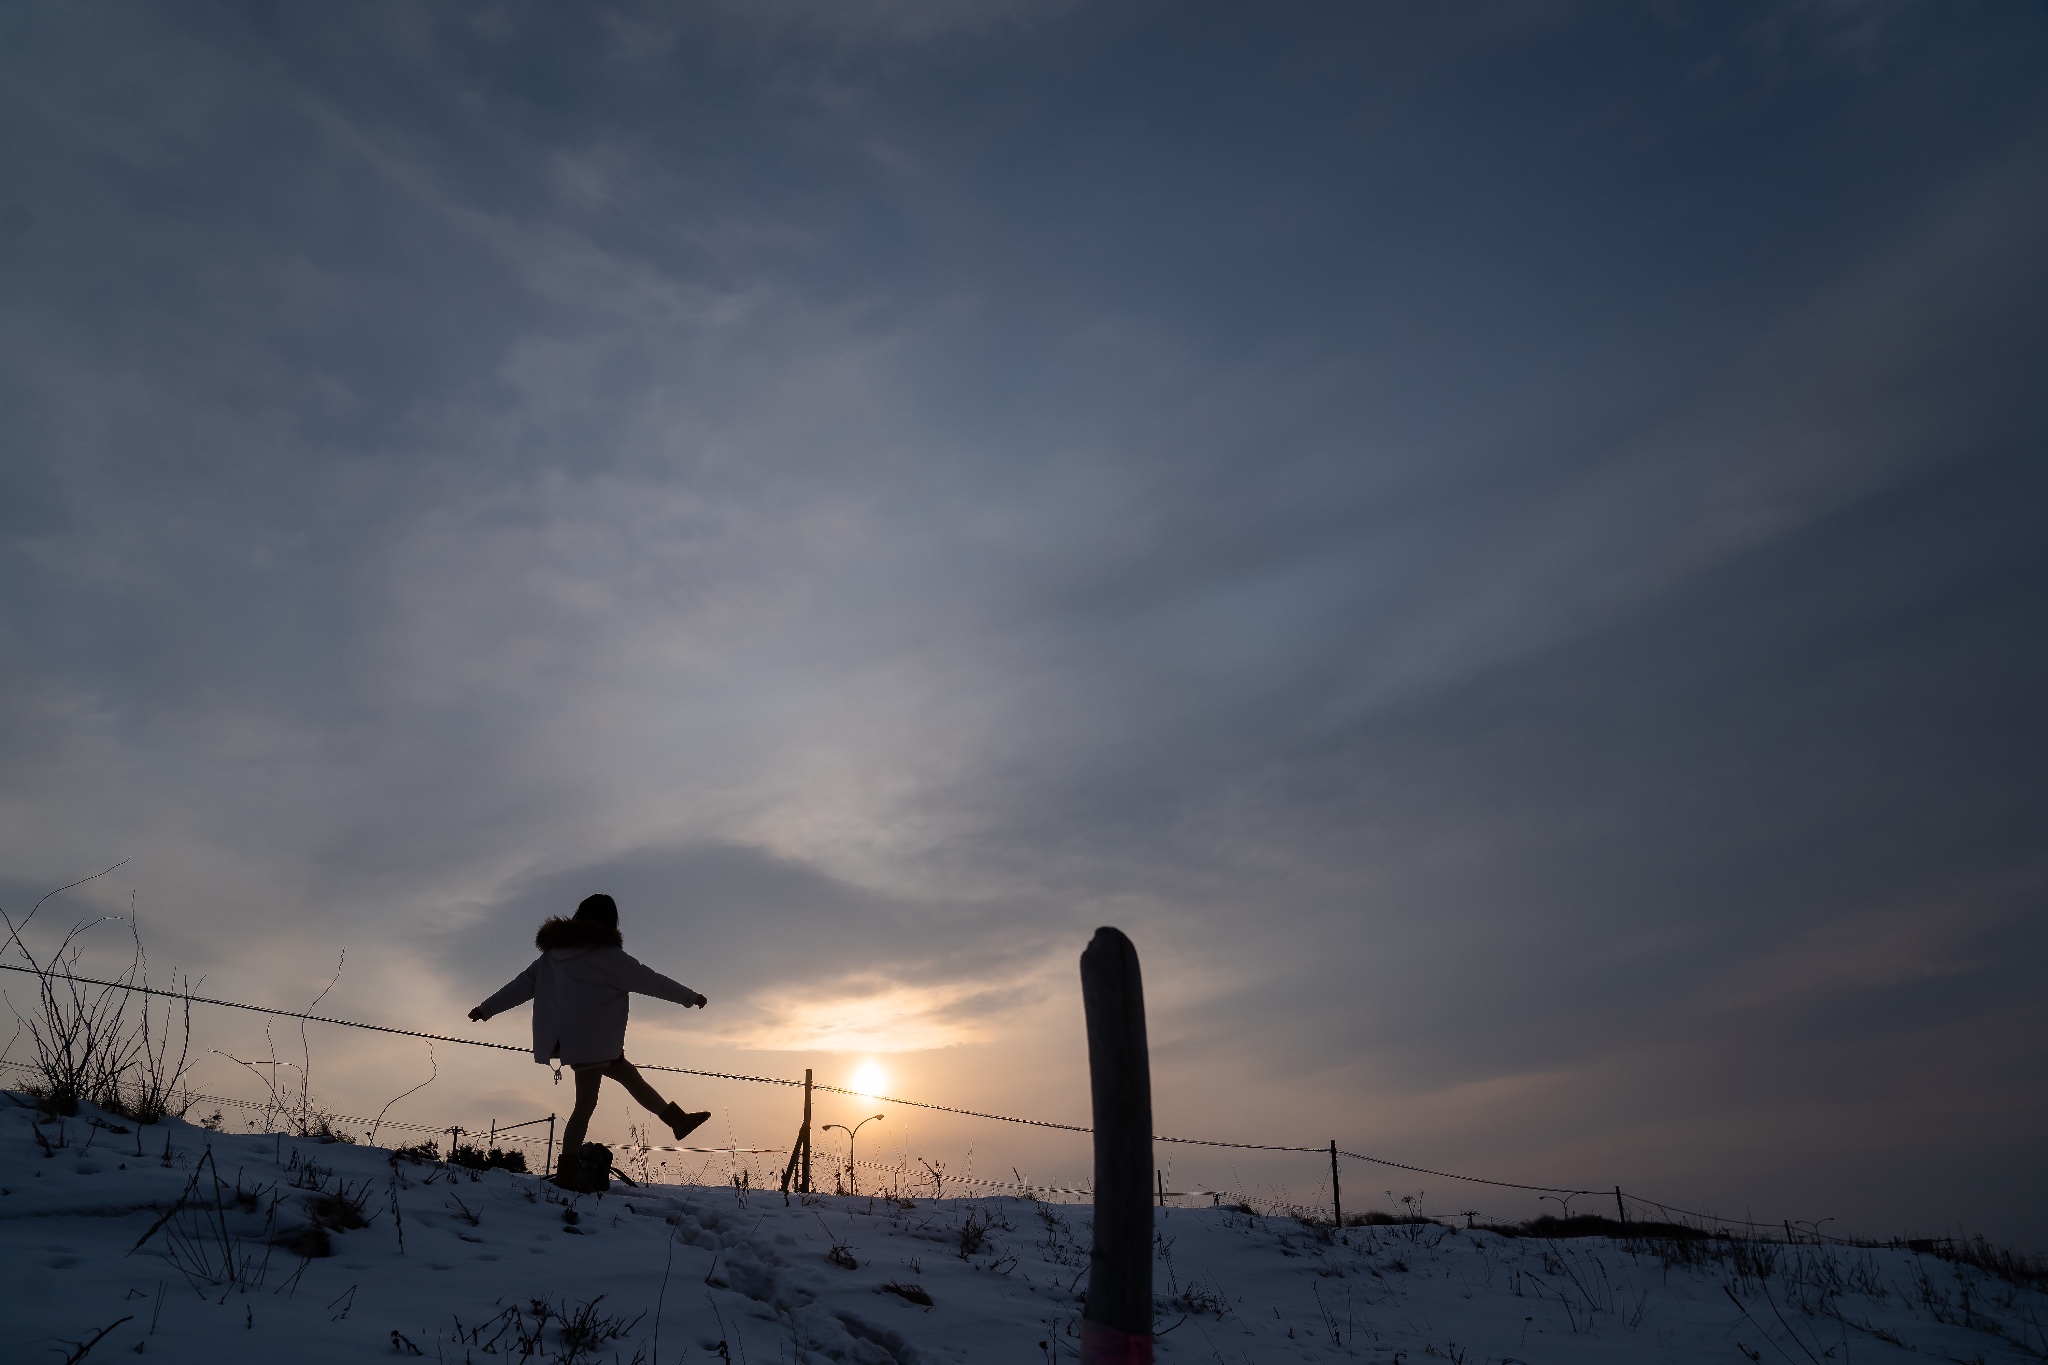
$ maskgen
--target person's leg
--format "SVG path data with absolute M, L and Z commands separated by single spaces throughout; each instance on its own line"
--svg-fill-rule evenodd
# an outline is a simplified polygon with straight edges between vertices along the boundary
M 578 1151 L 586 1138 L 588 1125 L 594 1113 L 605 1068 L 600 1065 L 579 1065 L 573 1067 L 575 1091 L 574 1107 L 563 1132 L 560 1150 L 565 1160 Z
M 603 1073 L 620 1083 L 637 1102 L 650 1111 L 660 1114 L 668 1107 L 668 1103 L 644 1078 L 635 1066 L 622 1057 L 605 1065 Z
M 630 1062 L 622 1057 L 606 1066 L 605 1072 L 624 1086 L 637 1101 L 667 1124 L 678 1143 L 710 1117 L 708 1112 L 685 1113 L 678 1104 L 667 1101 L 647 1082 Z

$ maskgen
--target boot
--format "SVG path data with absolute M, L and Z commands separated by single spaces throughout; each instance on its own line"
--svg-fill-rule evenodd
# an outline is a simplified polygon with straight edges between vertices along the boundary
M 584 1177 L 579 1153 L 564 1150 L 560 1155 L 555 1173 L 551 1178 L 551 1182 L 560 1188 L 575 1193 L 589 1192 Z
M 669 1102 L 657 1116 L 671 1128 L 677 1141 L 681 1141 L 711 1117 L 709 1111 L 684 1112 L 676 1102 Z

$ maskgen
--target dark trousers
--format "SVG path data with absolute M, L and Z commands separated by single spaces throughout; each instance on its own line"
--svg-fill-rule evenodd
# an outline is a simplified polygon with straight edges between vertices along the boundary
M 608 1062 L 574 1064 L 575 1103 L 563 1134 L 561 1151 L 565 1159 L 578 1150 L 586 1138 L 588 1125 L 597 1104 L 602 1079 L 608 1076 L 624 1086 L 628 1093 L 645 1108 L 659 1115 L 668 1105 L 630 1062 L 621 1057 Z

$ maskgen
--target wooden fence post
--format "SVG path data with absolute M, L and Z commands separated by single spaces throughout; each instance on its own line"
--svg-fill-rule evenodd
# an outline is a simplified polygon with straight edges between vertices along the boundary
M 551 1175 L 554 1171 L 554 1153 L 556 1122 L 556 1115 L 552 1113 L 549 1116 L 549 1124 L 545 1163 L 545 1173 Z
M 1330 1142 L 1330 1153 L 1333 1208 L 1333 1226 L 1341 1238 L 1344 1226 L 1341 1203 L 1339 1162 L 1336 1142 L 1333 1138 Z
M 806 1194 L 812 1193 L 811 1155 L 812 1151 L 812 1098 L 813 1070 L 806 1067 L 804 1078 L 804 1092 L 803 1123 L 801 1133 L 801 1191 Z
M 1081 959 L 1094 1125 L 1094 1222 L 1089 1285 L 1082 1322 L 1081 1355 L 1082 1365 L 1149 1365 L 1153 1362 L 1152 1283 L 1153 1206 L 1144 1172 L 1153 1168 L 1148 1050 L 1139 962 L 1131 941 L 1114 927 L 1099 928 Z
M 1625 1226 L 1627 1222 L 1627 1218 L 1625 1205 L 1620 1188 L 1617 1184 L 1614 1190 L 1620 1222 Z
M 780 1181 L 780 1189 L 786 1201 L 794 1178 L 798 1194 L 812 1193 L 811 1174 L 811 1143 L 813 1070 L 806 1067 L 803 1085 L 803 1111 L 801 1124 Z

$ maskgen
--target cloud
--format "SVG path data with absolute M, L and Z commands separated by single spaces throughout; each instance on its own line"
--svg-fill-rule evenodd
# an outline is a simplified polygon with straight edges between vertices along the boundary
M 822 998 L 794 997 L 785 988 L 753 1003 L 763 1017 L 756 1025 L 725 1029 L 725 1036 L 739 1046 L 768 1052 L 885 1053 L 919 1051 L 993 1041 L 1008 1021 L 999 1010 L 1020 991 L 1013 979 L 976 983 L 955 981 L 938 988 L 912 988 L 885 981 L 847 981 L 843 977 L 833 982 L 833 993 Z
M 11 883 L 26 890 L 128 852 L 181 955 L 267 999 L 313 991 L 345 941 L 349 1007 L 415 1024 L 451 1017 L 524 964 L 535 923 L 599 889 L 620 897 L 633 950 L 718 1003 L 664 1043 L 743 1052 L 891 1051 L 960 1080 L 1071 1012 L 1072 955 L 1098 922 L 1128 927 L 1146 950 L 1163 1078 L 1257 1090 L 1260 1119 L 1361 1123 L 1397 1096 L 1432 1143 L 1540 1108 L 1549 1151 L 1604 1154 L 1681 1125 L 1604 1110 L 1598 1140 L 1571 1122 L 1601 1085 L 1687 1087 L 1752 1116 L 1821 1067 L 1860 1097 L 1906 1094 L 1937 1044 L 2019 1027 L 2040 843 L 2038 365 L 2044 279 L 2036 78 L 1970 55 L 2003 19 L 1953 18 L 1927 49 L 1889 42 L 1852 97 L 1786 68 L 1797 99 L 1680 78 L 1748 32 L 1751 13 L 1641 29 L 1593 7 L 1264 14 L 918 5 L 571 12 L 520 6 L 241 21 L 143 10 L 113 48 L 61 8 L 35 9 L 6 61 L 1 127 L 23 151 L 0 351 L 19 436 L 4 457 L 0 804 Z M 1768 1046 L 1773 1069 L 1748 1092 L 1728 1070 Z M 1072 1079 L 1041 1058 L 1012 1077 L 1023 1088 Z M 1784 1107 L 1820 1134 L 1848 1107 Z

